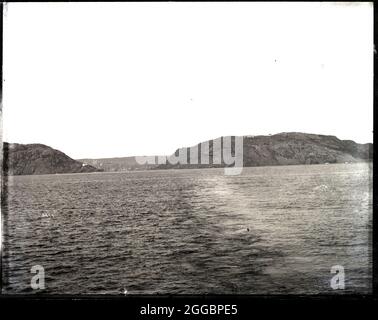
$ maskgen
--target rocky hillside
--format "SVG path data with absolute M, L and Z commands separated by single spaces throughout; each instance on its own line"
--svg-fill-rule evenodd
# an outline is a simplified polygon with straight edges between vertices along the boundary
M 291 133 L 281 133 L 273 135 L 263 136 L 243 136 L 243 167 L 260 166 L 290 165 L 309 164 L 339 163 L 352 162 L 371 161 L 373 157 L 373 144 L 369 143 L 365 144 L 359 144 L 349 140 L 341 140 L 334 136 L 289 132 Z M 210 165 L 196 164 L 188 164 L 184 165 L 180 164 L 173 165 L 169 163 L 157 166 L 159 169 L 170 168 L 190 168 L 213 167 L 225 167 L 223 160 L 221 165 L 213 163 L 213 148 L 214 140 L 210 140 L 208 156 Z M 189 154 L 191 148 L 185 148 Z M 232 147 L 232 156 L 235 151 Z M 174 154 L 178 155 L 179 149 Z M 218 138 L 222 142 L 224 138 Z M 201 150 L 201 144 L 199 144 L 199 150 Z
M 18 144 L 5 142 L 3 145 L 3 171 L 5 175 L 23 175 L 44 174 L 67 173 L 72 173 L 95 172 L 100 170 L 92 166 L 84 164 L 71 158 L 62 152 L 51 148 L 42 144 Z
M 334 136 L 299 133 L 282 133 L 270 136 L 245 137 L 244 142 L 244 166 L 273 165 L 306 164 L 338 163 L 349 162 L 356 162 L 373 160 L 373 147 L 372 143 L 360 144 L 350 140 L 341 140 Z

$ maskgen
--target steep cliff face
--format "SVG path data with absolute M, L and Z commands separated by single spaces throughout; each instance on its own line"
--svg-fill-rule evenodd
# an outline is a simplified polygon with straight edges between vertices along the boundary
M 23 175 L 44 174 L 67 173 L 72 173 L 95 172 L 100 170 L 92 166 L 84 164 L 71 158 L 62 152 L 51 148 L 42 144 L 23 144 L 9 143 L 5 142 L 3 145 L 3 173 L 6 175 Z

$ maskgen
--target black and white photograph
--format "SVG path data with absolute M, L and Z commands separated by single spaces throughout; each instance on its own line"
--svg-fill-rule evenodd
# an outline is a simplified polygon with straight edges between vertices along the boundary
M 1 295 L 102 295 L 112 297 L 143 295 L 370 295 L 373 289 L 373 86 L 374 30 L 372 2 L 109 2 L 3 3 L 3 51 L 1 127 Z

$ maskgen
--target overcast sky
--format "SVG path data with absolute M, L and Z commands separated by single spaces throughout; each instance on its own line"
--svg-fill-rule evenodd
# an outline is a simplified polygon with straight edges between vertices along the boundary
M 361 143 L 372 142 L 373 117 L 373 6 L 369 3 L 351 4 L 299 3 L 170 3 L 9 3 L 4 13 L 4 43 L 3 124 L 5 141 L 23 143 L 42 143 L 62 151 L 74 158 L 169 154 L 179 147 L 192 146 L 202 141 L 224 135 L 266 134 L 293 131 L 335 135 L 342 139 L 351 139 Z

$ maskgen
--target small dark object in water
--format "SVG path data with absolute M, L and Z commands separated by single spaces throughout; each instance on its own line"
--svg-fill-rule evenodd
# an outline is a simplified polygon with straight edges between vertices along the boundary
M 248 231 L 250 231 L 248 227 L 247 230 Z

